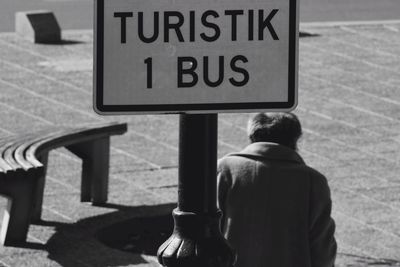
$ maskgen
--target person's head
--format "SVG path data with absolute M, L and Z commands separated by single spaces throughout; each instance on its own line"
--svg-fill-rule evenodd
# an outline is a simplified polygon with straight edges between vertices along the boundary
M 299 120 L 295 114 L 289 113 L 280 112 L 278 113 L 259 113 L 254 116 L 249 120 L 247 129 L 247 133 L 251 143 L 258 142 L 271 142 L 280 144 L 293 149 L 297 151 L 297 140 L 301 137 L 302 133 L 301 125 Z

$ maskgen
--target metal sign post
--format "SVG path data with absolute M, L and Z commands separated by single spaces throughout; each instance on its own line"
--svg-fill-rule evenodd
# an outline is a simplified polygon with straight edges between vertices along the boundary
M 171 237 L 159 248 L 158 255 L 159 262 L 164 266 L 172 267 L 232 267 L 235 258 L 233 253 L 220 232 L 220 221 L 221 213 L 216 206 L 216 173 L 217 151 L 217 114 L 199 114 L 197 115 L 180 115 L 179 175 L 178 196 L 178 208 L 174 210 L 173 214 L 175 225 L 174 231 Z
M 234 256 L 219 230 L 220 213 L 216 206 L 217 118 L 217 112 L 267 111 L 289 111 L 297 106 L 298 31 L 298 0 L 257 0 L 253 1 L 233 0 L 112 0 L 95 0 L 94 99 L 93 109 L 101 115 L 167 113 L 181 114 L 180 133 L 178 208 L 173 212 L 175 226 L 173 234 L 159 249 L 158 256 L 160 263 L 168 267 L 232 267 Z

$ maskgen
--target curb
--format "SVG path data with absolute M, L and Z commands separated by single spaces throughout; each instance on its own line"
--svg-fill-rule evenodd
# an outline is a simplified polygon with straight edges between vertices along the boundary
M 349 26 L 353 26 L 374 25 L 383 25 L 400 24 L 400 20 L 374 20 L 370 21 L 340 21 L 320 22 L 300 22 L 300 27 L 332 27 Z

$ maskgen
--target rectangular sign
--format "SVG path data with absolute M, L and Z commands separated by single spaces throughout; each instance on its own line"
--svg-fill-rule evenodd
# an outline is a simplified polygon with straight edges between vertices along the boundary
M 96 112 L 104 114 L 161 113 L 194 113 L 269 110 L 293 110 L 297 103 L 298 27 L 298 0 L 121 0 L 95 0 L 95 8 L 94 107 Z

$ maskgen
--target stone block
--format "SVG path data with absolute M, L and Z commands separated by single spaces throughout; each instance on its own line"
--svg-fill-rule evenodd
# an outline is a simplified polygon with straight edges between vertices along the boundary
M 17 12 L 15 16 L 15 21 L 16 33 L 25 38 L 30 40 L 35 43 L 56 43 L 61 42 L 61 29 L 54 14 L 50 11 L 44 10 L 38 10 L 36 11 L 31 11 Z

